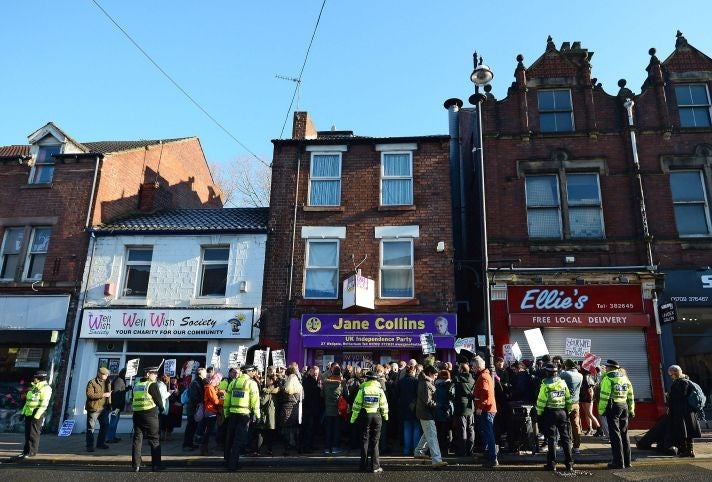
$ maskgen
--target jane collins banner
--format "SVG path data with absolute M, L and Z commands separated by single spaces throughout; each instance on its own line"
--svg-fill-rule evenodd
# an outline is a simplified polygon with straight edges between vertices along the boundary
M 198 309 L 84 309 L 80 334 L 80 338 L 189 338 L 202 339 L 206 338 L 219 339 L 251 339 L 254 316 L 253 309 L 226 309 L 222 310 Z

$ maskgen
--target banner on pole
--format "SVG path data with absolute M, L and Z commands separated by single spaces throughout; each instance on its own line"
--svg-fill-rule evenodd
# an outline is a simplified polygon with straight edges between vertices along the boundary
M 259 372 L 260 372 L 264 371 L 265 367 L 264 366 L 264 353 L 266 353 L 262 350 L 255 350 L 253 356 L 254 364 Z
M 128 360 L 126 366 L 126 373 L 125 377 L 128 378 L 135 377 L 138 373 L 140 358 L 136 358 L 134 359 Z
M 286 368 L 286 355 L 284 350 L 276 350 L 272 352 L 272 363 L 275 368 Z

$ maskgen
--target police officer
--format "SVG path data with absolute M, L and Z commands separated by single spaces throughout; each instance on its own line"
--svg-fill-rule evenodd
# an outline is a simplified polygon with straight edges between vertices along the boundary
M 635 409 L 634 396 L 632 384 L 619 365 L 615 360 L 607 360 L 605 365 L 606 371 L 600 385 L 600 393 L 598 411 L 607 418 L 613 461 L 608 464 L 608 468 L 619 469 L 631 467 L 631 452 L 628 434 L 628 426 L 629 418 L 635 417 Z
M 366 375 L 366 380 L 360 387 L 353 404 L 351 418 L 352 424 L 360 419 L 361 427 L 361 447 L 360 472 L 369 471 L 368 462 L 369 447 L 371 451 L 372 473 L 379 473 L 384 470 L 380 467 L 379 452 L 379 439 L 383 420 L 387 421 L 389 412 L 387 399 L 377 375 L 370 370 Z
M 17 459 L 30 458 L 36 456 L 39 446 L 41 430 L 52 393 L 52 389 L 47 382 L 47 372 L 39 370 L 34 374 L 30 389 L 27 393 L 26 398 L 26 402 L 21 412 L 20 418 L 25 420 L 25 442 L 23 452 Z
M 259 388 L 254 379 L 257 372 L 255 365 L 247 365 L 242 368 L 242 372 L 236 379 L 232 380 L 228 386 L 224 401 L 224 412 L 228 425 L 225 444 L 225 455 L 227 470 L 232 472 L 238 468 L 239 456 L 242 449 L 247 446 L 250 424 L 260 418 L 260 397 Z
M 227 391 L 230 382 L 236 378 L 238 374 L 238 368 L 230 368 L 228 373 L 228 377 L 221 380 L 218 385 L 218 396 L 224 400 L 224 395 Z M 227 427 L 227 423 L 224 422 L 219 425 L 216 436 L 216 441 L 219 449 L 224 449 Z
M 156 381 L 159 367 L 147 367 L 145 371 L 147 375 L 134 385 L 132 406 L 133 412 L 133 424 L 132 467 L 135 472 L 139 471 L 142 463 L 141 452 L 144 434 L 150 445 L 151 449 L 152 471 L 157 471 L 165 469 L 161 464 L 161 450 L 159 434 L 159 420 L 158 415 L 164 411 L 160 392 Z
M 538 396 L 536 409 L 541 429 L 546 437 L 548 447 L 547 464 L 543 467 L 547 470 L 556 471 L 556 437 L 557 431 L 564 451 L 566 470 L 570 472 L 573 471 L 573 464 L 569 420 L 568 414 L 572 406 L 570 393 L 565 381 L 557 376 L 557 367 L 552 363 L 548 363 L 543 367 L 546 375 L 541 384 Z

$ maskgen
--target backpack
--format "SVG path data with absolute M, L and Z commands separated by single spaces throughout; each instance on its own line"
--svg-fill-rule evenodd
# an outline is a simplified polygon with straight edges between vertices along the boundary
M 706 403 L 706 397 L 701 387 L 696 383 L 688 379 L 689 384 L 691 385 L 692 389 L 687 398 L 688 403 L 691 408 L 696 412 L 700 412 L 703 410 Z
M 189 393 L 187 387 L 181 394 L 180 401 L 183 405 L 187 405 L 189 400 Z

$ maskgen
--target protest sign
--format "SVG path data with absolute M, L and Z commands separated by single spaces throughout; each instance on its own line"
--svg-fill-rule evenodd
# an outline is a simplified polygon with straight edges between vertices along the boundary
M 264 351 L 262 350 L 255 350 L 253 356 L 254 365 L 256 366 L 258 371 L 260 372 L 264 371 Z
M 459 354 L 461 350 L 465 350 L 472 353 L 476 353 L 476 338 L 472 337 L 467 338 L 459 338 L 455 340 L 454 347 L 455 353 Z
M 130 378 L 135 377 L 138 373 L 140 358 L 135 358 L 137 359 L 132 359 L 127 361 L 126 368 L 126 372 L 125 376 L 126 378 Z
M 581 364 L 582 368 L 590 372 L 595 367 L 600 365 L 601 361 L 601 357 L 599 357 L 591 353 L 586 353 Z
M 272 360 L 274 368 L 286 368 L 286 356 L 284 350 L 276 350 L 272 352 Z
M 522 353 L 520 348 L 518 342 L 515 342 L 512 346 L 512 354 L 517 361 L 521 360 L 522 358 Z
M 75 424 L 75 420 L 71 419 L 67 420 L 65 420 L 62 424 L 58 432 L 58 436 L 61 437 L 67 437 L 71 435 Z
M 591 339 L 566 338 L 565 349 L 565 355 L 574 357 L 581 358 L 587 353 L 590 353 L 591 349 Z
M 505 362 L 511 363 L 520 360 L 522 356 L 521 349 L 519 348 L 518 341 L 513 344 L 507 344 L 503 345 L 503 349 L 504 357 Z
M 428 354 L 435 353 L 435 345 L 432 333 L 424 333 L 420 335 L 421 348 L 424 354 Z
M 532 354 L 536 358 L 550 353 L 544 339 L 540 328 L 535 328 L 523 331 Z
M 171 377 L 175 377 L 176 373 L 176 368 L 177 360 L 175 359 L 167 359 L 164 363 L 163 373 Z
M 217 369 L 221 368 L 221 347 L 214 347 L 213 352 L 211 359 L 210 365 Z

